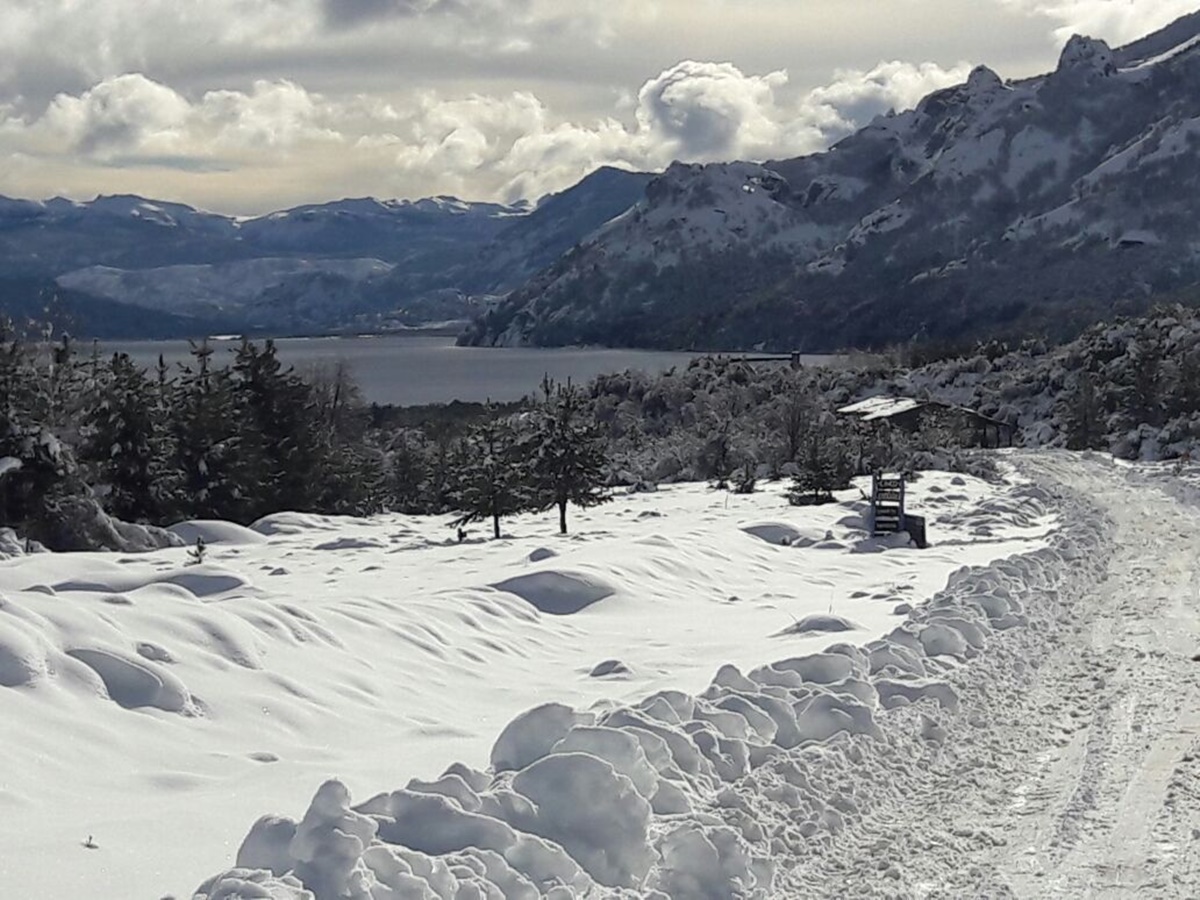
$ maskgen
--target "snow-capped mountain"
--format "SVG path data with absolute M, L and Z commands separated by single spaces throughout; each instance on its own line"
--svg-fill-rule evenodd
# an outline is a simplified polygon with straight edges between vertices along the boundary
M 642 201 L 522 287 L 474 325 L 469 340 L 489 344 L 595 343 L 716 348 L 760 346 L 814 350 L 892 343 L 918 336 L 956 338 L 1036 330 L 1058 336 L 1110 311 L 1144 308 L 1158 296 L 1194 287 L 1200 275 L 1200 229 L 1194 202 L 1200 183 L 1200 13 L 1120 49 L 1078 35 L 1067 42 L 1054 73 L 1010 83 L 982 65 L 961 85 L 930 94 L 913 110 L 883 116 L 823 153 L 766 164 L 675 165 L 650 184 Z
M 78 331 L 101 333 L 133 336 L 170 333 L 190 335 L 209 329 L 287 333 L 346 328 L 366 330 L 467 317 L 477 309 L 472 294 L 509 291 L 593 230 L 637 201 L 651 176 L 607 168 L 537 205 L 472 203 L 448 197 L 407 200 L 347 199 L 295 208 L 243 220 L 134 196 L 103 196 L 85 203 L 58 198 L 40 202 L 0 197 L 0 313 L 22 316 L 38 312 L 53 294 L 68 311 Z M 137 315 L 112 317 L 113 304 L 154 313 L 144 335 Z M 103 324 L 88 313 L 92 306 L 105 309 Z

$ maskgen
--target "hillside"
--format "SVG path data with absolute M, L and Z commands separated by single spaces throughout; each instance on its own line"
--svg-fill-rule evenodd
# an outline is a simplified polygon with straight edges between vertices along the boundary
M 299 207 L 244 220 L 134 196 L 108 196 L 81 203 L 58 198 L 43 202 L 0 198 L 0 268 L 6 288 L 0 296 L 0 313 L 20 318 L 59 297 L 53 313 L 73 334 L 142 337 L 236 331 L 282 334 L 337 330 L 378 331 L 470 317 L 489 294 L 509 291 L 639 198 L 651 176 L 603 168 L 570 189 L 543 199 L 538 205 L 470 203 L 447 197 L 395 202 L 362 197 Z
M 1191 202 L 1200 183 L 1200 16 L 1193 15 L 1126 47 L 1113 50 L 1101 41 L 1076 36 L 1067 43 L 1054 73 L 1011 83 L 981 65 L 963 85 L 932 93 L 911 110 L 881 117 L 821 154 L 763 164 L 675 165 L 649 185 L 644 200 L 510 295 L 499 307 L 477 320 L 466 340 L 494 345 L 592 343 L 682 348 L 769 348 L 811 350 L 876 346 L 915 338 L 1011 335 L 1032 332 L 1063 338 L 1106 313 L 1142 310 L 1164 292 L 1192 289 L 1200 278 L 1200 231 Z

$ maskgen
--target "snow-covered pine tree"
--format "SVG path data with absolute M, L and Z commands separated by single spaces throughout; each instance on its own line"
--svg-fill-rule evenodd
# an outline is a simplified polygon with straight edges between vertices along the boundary
M 1082 367 L 1076 374 L 1073 388 L 1067 393 L 1063 409 L 1060 415 L 1061 428 L 1065 436 L 1067 448 L 1072 450 L 1101 449 L 1107 443 L 1105 415 L 1102 400 L 1096 388 L 1096 375 Z
M 0 318 L 0 460 L 4 461 L 4 476 L 0 476 L 0 526 L 19 527 L 28 513 L 31 497 L 30 473 L 24 470 L 30 454 L 29 439 L 32 432 L 31 410 L 32 366 L 24 345 L 15 335 L 10 322 Z
M 284 509 L 314 511 L 319 504 L 330 459 L 328 430 L 319 419 L 309 386 L 289 369 L 284 369 L 278 359 L 273 341 L 267 340 L 262 347 L 244 340 L 237 350 L 231 373 L 231 384 L 239 434 L 236 476 L 244 502 L 246 518 L 251 519 Z
M 853 472 L 853 466 L 845 439 L 831 414 L 826 413 L 811 423 L 802 440 L 800 450 L 796 461 L 797 469 L 787 494 L 788 501 L 794 505 L 808 505 L 832 502 L 833 491 L 848 488 Z
M 104 504 L 110 513 L 125 521 L 158 521 L 164 514 L 164 499 L 160 492 L 169 480 L 163 470 L 162 442 L 165 430 L 163 418 L 157 415 L 155 387 L 125 353 L 113 355 L 106 371 L 97 374 L 97 399 L 86 415 L 86 435 L 81 448 L 81 457 L 91 464 L 97 484 L 108 486 Z
M 529 436 L 531 452 L 531 474 L 535 508 L 542 510 L 558 507 L 560 534 L 567 534 L 566 506 L 570 503 L 586 508 L 606 502 L 612 498 L 606 487 L 608 462 L 606 438 L 594 420 L 584 394 L 573 383 L 555 384 L 547 378 L 542 385 L 543 394 L 535 413 L 535 426 Z
M 432 495 L 436 489 L 434 481 L 435 468 L 434 451 L 421 429 L 404 428 L 391 435 L 385 448 L 387 507 L 405 513 L 421 513 L 432 507 L 436 508 Z
M 206 340 L 191 345 L 194 363 L 184 368 L 182 376 L 174 382 L 171 401 L 171 423 L 174 448 L 173 466 L 178 470 L 180 479 L 179 506 L 174 514 L 179 517 L 245 519 L 247 504 L 237 477 L 238 432 L 233 391 L 228 370 L 211 366 L 212 349 Z
M 509 421 L 492 419 L 475 426 L 459 446 L 454 458 L 452 486 L 450 500 L 451 506 L 462 514 L 451 524 L 460 526 L 475 521 L 492 519 L 494 538 L 500 538 L 500 518 L 530 509 L 531 502 L 525 445 L 518 440 L 514 425 Z

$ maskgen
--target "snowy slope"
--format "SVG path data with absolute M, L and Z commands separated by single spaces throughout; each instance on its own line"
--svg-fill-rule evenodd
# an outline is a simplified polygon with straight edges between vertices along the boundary
M 134 306 L 205 320 L 235 321 L 249 327 L 272 326 L 285 329 L 305 320 L 291 303 L 282 311 L 267 303 L 269 298 L 282 294 L 300 298 L 308 285 L 337 283 L 351 290 L 383 279 L 395 266 L 377 259 L 307 259 L 269 257 L 214 264 L 169 266 L 149 269 L 127 270 L 95 266 L 66 273 L 57 279 L 59 286 Z M 315 314 L 322 321 L 336 320 L 346 299 L 326 286 L 326 295 Z
M 863 645 L 906 621 L 906 609 L 934 596 L 958 568 L 1044 547 L 1057 527 L 1050 498 L 1015 479 L 1005 486 L 930 474 L 913 487 L 911 505 L 929 516 L 934 546 L 922 553 L 864 537 L 857 488 L 835 506 L 806 510 L 788 507 L 775 490 L 741 498 L 690 485 L 617 498 L 610 506 L 572 515 L 573 536 L 559 539 L 549 518 L 521 517 L 507 523 L 505 540 L 456 543 L 442 521 L 392 516 L 361 520 L 280 514 L 248 530 L 224 522 L 181 525 L 183 539 L 207 538 L 205 562 L 189 567 L 184 549 L 126 557 L 100 554 L 15 556 L 0 566 L 0 719 L 21 735 L 0 769 L 0 894 L 105 898 L 184 896 L 205 877 L 233 866 L 242 838 L 260 813 L 300 816 L 322 781 L 336 776 L 358 802 L 416 779 L 435 779 L 454 759 L 485 794 L 489 753 L 505 725 L 523 710 L 552 700 L 596 715 L 666 689 L 699 696 L 724 664 L 791 688 L 790 666 L 820 679 L 810 664 L 791 663 L 769 671 L 762 664 L 809 655 L 837 641 Z M 629 757 L 643 792 L 662 785 L 658 809 L 708 808 L 739 763 L 711 758 L 698 731 L 685 775 L 657 756 L 658 775 Z M 609 876 L 554 826 L 525 823 L 518 829 L 565 841 L 578 863 L 544 843 L 522 843 L 533 855 L 517 867 L 552 865 L 578 887 Z M 732 700 L 696 713 L 720 734 L 770 721 Z M 847 720 L 823 699 L 801 726 L 813 738 Z M 494 762 L 517 765 L 544 725 L 528 737 L 511 730 Z M 283 826 L 259 835 L 256 866 L 287 851 L 275 844 Z M 588 796 L 607 797 L 608 764 L 585 763 L 599 779 Z M 629 795 L 609 811 L 616 821 L 647 803 Z M 585 730 L 580 748 L 609 759 L 626 736 L 604 751 Z M 963 653 L 962 640 L 940 626 L 927 635 Z M 631 831 L 630 871 L 639 871 L 644 854 Z M 677 754 L 687 749 L 671 731 L 663 733 Z M 946 667 L 945 658 L 923 664 L 931 675 Z M 493 815 L 488 834 L 509 834 Z M 418 816 L 417 831 L 435 827 Z M 540 791 L 528 776 L 522 790 Z
M 774 162 L 674 166 L 648 187 L 645 201 L 518 290 L 474 328 L 470 340 L 486 344 L 600 342 L 719 349 L 759 345 L 815 351 L 901 342 L 914 337 L 983 336 L 1042 327 L 1044 321 L 1065 321 L 1059 310 L 1098 318 L 1113 300 L 1147 306 L 1155 293 L 1200 282 L 1200 236 L 1190 201 L 1200 184 L 1195 134 L 1200 112 L 1200 18 L 1191 15 L 1139 43 L 1114 50 L 1101 41 L 1075 35 L 1065 46 L 1054 73 L 1011 82 L 980 65 L 964 84 L 932 93 L 913 109 L 881 117 L 821 154 Z

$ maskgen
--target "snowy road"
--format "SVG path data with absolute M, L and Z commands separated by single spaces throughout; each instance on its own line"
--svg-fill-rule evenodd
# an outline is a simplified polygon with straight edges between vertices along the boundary
M 950 677 L 963 702 L 960 711 L 939 720 L 945 740 L 904 746 L 898 737 L 892 747 L 914 757 L 873 808 L 840 834 L 803 856 L 784 888 L 825 896 L 1143 898 L 1200 896 L 1200 662 L 1192 660 L 1200 651 L 1200 512 L 1168 470 L 1142 471 L 1096 457 L 1041 453 L 1019 457 L 1019 467 L 1045 489 L 1059 493 L 1077 529 L 1103 521 L 1096 550 L 1071 562 L 1072 574 L 1043 597 L 1043 616 L 993 642 L 985 654 Z
M 1195 897 L 1200 891 L 1197 856 L 1200 822 L 1200 664 L 1192 659 L 1200 651 L 1200 517 L 1196 508 L 1183 505 L 1142 475 L 1074 459 L 1041 457 L 1029 466 L 1041 479 L 1081 491 L 1111 518 L 1115 527 L 1105 583 L 1075 605 L 1077 627 L 1064 633 L 1022 708 L 1031 718 L 1062 719 L 1062 738 L 1043 745 L 1033 763 L 1018 773 L 1027 801 L 1010 827 L 1014 839 L 995 860 L 997 871 L 1016 895 L 1108 898 L 1162 896 Z

